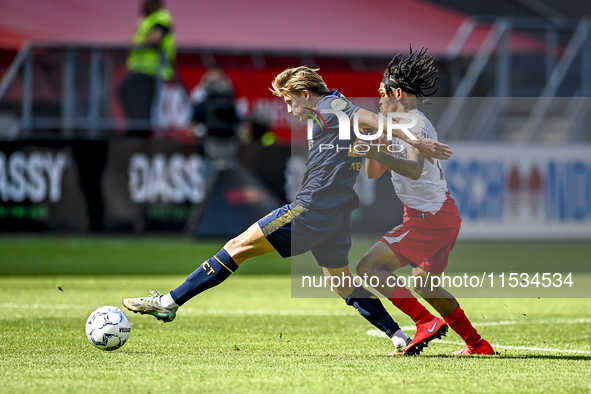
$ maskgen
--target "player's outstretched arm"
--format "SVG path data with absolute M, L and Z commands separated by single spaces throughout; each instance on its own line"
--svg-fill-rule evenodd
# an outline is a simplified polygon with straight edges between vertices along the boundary
M 446 160 L 450 158 L 452 153 L 453 153 L 448 145 L 443 144 L 435 140 L 431 139 L 424 138 L 417 136 L 417 140 L 405 141 L 418 150 L 419 153 L 433 164 L 434 164 L 434 159 Z
M 438 159 L 445 160 L 449 159 L 452 153 L 453 153 L 448 145 L 441 143 L 437 141 L 416 136 L 417 140 L 411 140 L 406 133 L 399 129 L 393 129 L 392 133 L 394 138 L 396 137 L 408 143 L 419 151 L 423 157 L 433 163 L 433 159 Z M 379 125 L 379 116 L 383 116 L 381 114 L 377 114 L 361 108 L 358 112 L 359 120 L 359 127 L 363 128 L 378 129 Z M 385 119 L 382 124 L 386 124 Z
M 371 165 L 377 169 L 381 168 L 388 169 L 408 178 L 415 180 L 419 179 L 422 173 L 424 165 L 424 157 L 420 154 L 418 150 L 412 148 L 408 149 L 407 159 L 403 159 L 395 157 L 387 153 L 380 149 L 380 145 L 376 144 L 372 145 L 360 140 L 356 145 L 366 146 L 365 152 L 354 152 L 357 156 L 366 158 L 366 166 Z M 371 163 L 376 161 L 377 165 Z M 369 173 L 368 172 L 368 177 L 372 178 Z M 384 170 L 378 175 L 378 176 L 382 174 Z

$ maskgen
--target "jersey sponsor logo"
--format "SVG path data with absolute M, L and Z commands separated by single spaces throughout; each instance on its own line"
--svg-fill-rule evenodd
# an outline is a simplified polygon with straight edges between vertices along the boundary
M 350 169 L 352 170 L 360 172 L 361 171 L 361 167 L 362 163 L 360 162 L 353 162 L 352 164 L 351 162 Z

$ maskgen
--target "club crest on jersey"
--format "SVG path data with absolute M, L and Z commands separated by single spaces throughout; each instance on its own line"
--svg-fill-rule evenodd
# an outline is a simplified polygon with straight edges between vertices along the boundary
M 334 99 L 336 100 L 332 100 L 330 104 L 330 107 L 336 110 L 342 110 L 346 108 L 347 104 L 348 103 L 344 100 L 340 99 Z

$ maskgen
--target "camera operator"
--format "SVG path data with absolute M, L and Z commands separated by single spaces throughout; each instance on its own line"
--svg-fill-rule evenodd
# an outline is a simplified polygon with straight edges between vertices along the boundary
M 199 85 L 193 89 L 191 96 L 194 106 L 193 122 L 192 127 L 195 134 L 204 140 L 205 155 L 214 161 L 230 161 L 236 156 L 239 146 L 239 141 L 236 130 L 239 121 L 236 111 L 236 107 L 234 99 L 234 89 L 229 77 L 220 68 L 212 68 L 202 78 Z

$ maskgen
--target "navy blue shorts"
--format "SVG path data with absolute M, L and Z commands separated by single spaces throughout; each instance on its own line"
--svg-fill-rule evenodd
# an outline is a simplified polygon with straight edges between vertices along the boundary
M 351 210 L 318 211 L 305 208 L 294 202 L 273 211 L 268 215 L 258 221 L 259 226 L 267 239 L 282 257 L 296 256 L 311 250 L 319 266 L 329 268 L 343 268 L 349 264 L 348 256 L 351 246 Z

